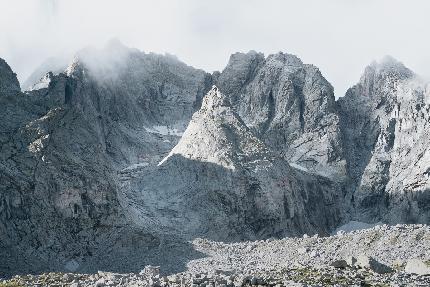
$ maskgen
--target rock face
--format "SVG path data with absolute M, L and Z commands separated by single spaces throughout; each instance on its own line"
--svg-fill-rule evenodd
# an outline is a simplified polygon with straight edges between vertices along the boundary
M 115 269 L 140 268 L 139 264 L 150 263 L 160 263 L 155 255 L 160 238 L 130 224 L 121 205 L 121 197 L 118 172 L 129 165 L 142 165 L 162 159 L 179 139 L 178 135 L 191 116 L 193 108 L 205 92 L 206 76 L 204 72 L 187 66 L 174 58 L 138 52 L 114 43 L 100 51 L 82 51 L 64 73 L 56 75 L 48 73 L 43 80 L 49 85 L 27 93 L 21 93 L 17 79 L 5 62 L 1 60 L 0 79 L 1 130 L 0 139 L 1 148 L 0 175 L 0 240 L 2 257 L 0 269 L 5 272 L 30 272 L 62 269 L 79 264 L 78 270 L 89 270 L 103 266 Z M 126 256 L 127 260 L 113 260 Z M 172 265 L 181 266 L 176 260 Z M 182 246 L 184 252 L 192 253 Z M 162 127 L 161 132 L 153 127 Z M 176 131 L 170 126 L 177 125 Z M 171 129 L 178 134 L 170 134 Z
M 415 222 L 428 223 L 430 218 L 428 210 L 430 195 L 429 191 L 428 170 L 430 161 L 428 149 L 429 137 L 428 129 L 430 114 L 428 85 L 422 82 L 414 73 L 392 58 L 388 57 L 379 63 L 374 63 L 367 67 L 359 83 L 348 91 L 345 97 L 339 99 L 339 113 L 341 119 L 345 154 L 348 164 L 348 174 L 350 179 L 357 219 L 369 222 L 385 221 L 393 223 L 400 222 L 410 223 Z
M 392 58 L 369 66 L 358 84 L 349 90 L 345 97 L 335 101 L 332 87 L 315 66 L 304 64 L 296 56 L 280 53 L 266 57 L 255 52 L 233 54 L 224 71 L 211 75 L 186 65 L 174 57 L 143 53 L 113 41 L 101 50 L 88 48 L 79 52 L 64 72 L 36 72 L 41 78 L 29 92 L 21 92 L 17 78 L 5 61 L 0 60 L 0 220 L 0 271 L 6 274 L 52 270 L 91 271 L 103 268 L 115 271 L 136 271 L 147 265 L 162 265 L 165 270 L 182 270 L 187 260 L 201 256 L 186 242 L 199 236 L 217 240 L 229 241 L 310 234 L 328 234 L 341 224 L 351 220 L 371 222 L 429 222 L 430 198 L 428 179 L 429 153 L 429 87 L 410 71 Z
M 7 63 L 2 59 L 0 59 L 0 96 L 4 97 L 5 96 L 11 95 L 12 96 L 19 93 L 20 91 L 20 87 L 16 75 L 11 69 Z
M 332 87 L 315 66 L 303 64 L 301 60 L 293 55 L 280 53 L 264 57 L 261 53 L 250 52 L 246 54 L 238 53 L 232 55 L 227 66 L 220 75 L 217 82 L 222 92 L 230 97 L 233 105 L 246 124 L 273 150 L 278 153 L 291 163 L 312 171 L 337 180 L 345 175 L 345 162 L 340 138 L 339 121 Z
M 195 113 L 187 129 L 178 144 L 160 163 L 154 170 L 150 167 L 139 175 L 135 175 L 136 180 L 131 181 L 131 190 L 126 192 L 129 196 L 130 206 L 134 206 L 134 217 L 136 222 L 143 222 L 153 230 L 159 232 L 163 230 L 189 239 L 198 236 L 203 236 L 220 240 L 249 239 L 276 236 L 297 235 L 305 233 L 326 233 L 341 220 L 342 211 L 340 202 L 342 198 L 336 184 L 324 178 L 293 169 L 283 160 L 276 158 L 263 142 L 256 137 L 230 105 L 229 100 L 214 86 L 204 99 L 201 109 Z

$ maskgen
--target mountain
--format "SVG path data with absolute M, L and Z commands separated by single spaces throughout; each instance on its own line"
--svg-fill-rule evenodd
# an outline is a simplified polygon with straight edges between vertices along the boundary
M 315 66 L 303 64 L 301 60 L 293 55 L 281 53 L 270 55 L 266 58 L 261 54 L 252 51 L 246 54 L 238 53 L 232 55 L 228 64 L 219 77 L 217 83 L 222 91 L 231 98 L 232 104 L 249 127 L 254 130 L 269 147 L 291 163 L 328 177 L 338 180 L 345 175 L 346 164 L 343 154 L 338 116 L 332 87 Z
M 68 66 L 71 57 L 64 56 L 59 57 L 52 57 L 45 60 L 36 70 L 32 72 L 29 76 L 22 84 L 22 90 L 26 91 L 29 90 L 37 90 L 41 88 L 46 87 L 47 82 L 45 77 L 48 72 L 52 72 L 54 74 L 58 74 L 64 72 Z M 41 80 L 44 79 L 46 80 Z
M 9 67 L 2 59 L 0 81 L 1 126 L 0 203 L 1 270 L 5 272 L 34 272 L 48 270 L 96 270 L 102 266 L 116 270 L 138 269 L 146 264 L 155 264 L 171 256 L 157 256 L 160 238 L 130 224 L 124 214 L 120 196 L 119 171 L 126 167 L 160 161 L 179 140 L 179 135 L 194 111 L 194 107 L 205 92 L 207 73 L 190 67 L 171 57 L 143 53 L 118 45 L 109 45 L 101 50 L 84 50 L 75 58 L 65 72 L 58 74 L 48 73 L 46 77 L 49 83 L 46 87 L 24 93 L 20 92 L 18 80 Z M 180 263 L 176 259 L 171 265 L 180 268 Z M 182 250 L 191 254 L 185 246 L 181 245 Z M 117 261 L 112 258 L 124 258 L 125 254 L 127 259 Z M 116 62 L 121 55 L 120 63 Z
M 0 95 L 3 97 L 8 95 L 12 95 L 17 94 L 20 92 L 20 88 L 18 80 L 15 73 L 13 73 L 13 72 L 7 63 L 2 59 L 0 59 L 0 77 L 1 75 L 0 82 Z
M 199 237 L 225 241 L 251 240 L 308 234 L 326 235 L 350 220 L 369 222 L 406 223 L 429 223 L 430 194 L 428 184 L 428 162 L 429 85 L 398 61 L 388 57 L 367 67 L 360 81 L 343 97 L 336 101 L 330 84 L 316 67 L 304 63 L 294 55 L 280 53 L 267 56 L 256 52 L 233 54 L 224 71 L 210 74 L 186 65 L 173 56 L 147 53 L 125 47 L 116 40 L 101 49 L 87 48 L 77 53 L 62 72 L 39 69 L 40 81 L 23 93 L 16 76 L 4 60 L 0 60 L 0 222 L 0 271 L 5 274 L 53 271 L 93 272 L 102 269 L 114 271 L 138 271 L 146 265 L 161 265 L 168 271 L 182 271 L 188 259 L 204 256 L 190 246 L 189 240 Z
M 340 222 L 342 214 L 341 203 L 342 197 L 337 185 L 324 178 L 291 168 L 286 161 L 277 158 L 266 145 L 254 135 L 231 106 L 227 97 L 215 87 L 204 97 L 201 109 L 194 114 L 180 141 L 172 150 L 156 167 L 149 167 L 134 175 L 127 192 L 129 203 L 133 210 L 133 217 L 137 224 L 141 223 L 155 232 L 166 232 L 189 239 L 201 236 L 225 241 L 299 235 L 305 233 L 313 234 L 317 233 L 326 234 Z
M 360 220 L 371 222 L 383 221 L 393 223 L 401 222 L 408 223 L 428 223 L 430 219 L 428 208 L 430 201 L 428 167 L 429 169 L 429 156 L 428 145 L 430 141 L 428 130 L 429 124 L 429 86 L 410 70 L 401 63 L 390 57 L 386 57 L 379 63 L 375 62 L 366 68 L 358 84 L 347 91 L 345 97 L 339 99 L 339 112 L 342 125 L 343 139 L 348 165 L 348 172 L 353 192 L 353 203 L 355 207 L 355 217 Z

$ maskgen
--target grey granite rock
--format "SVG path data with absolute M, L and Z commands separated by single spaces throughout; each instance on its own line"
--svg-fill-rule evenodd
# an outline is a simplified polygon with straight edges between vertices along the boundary
M 204 72 L 185 65 L 173 57 L 142 53 L 114 43 L 99 51 L 82 51 L 63 74 L 48 73 L 45 78 L 47 84 L 25 93 L 21 92 L 16 77 L 5 62 L 1 59 L 0 80 L 0 106 L 1 127 L 0 140 L 1 147 L 0 160 L 0 251 L 2 258 L 0 268 L 3 273 L 70 269 L 89 270 L 106 266 L 115 270 L 130 270 L 142 268 L 146 264 L 163 264 L 169 268 L 183 268 L 176 258 L 169 264 L 170 257 L 159 255 L 167 251 L 158 249 L 161 240 L 165 246 L 172 246 L 169 252 L 184 252 L 191 256 L 195 254 L 187 249 L 187 242 L 172 243 L 175 239 L 164 239 L 130 223 L 125 214 L 120 191 L 121 170 L 127 167 L 156 163 L 166 155 L 175 144 L 199 101 L 207 88 L 207 76 Z
M 336 260 L 331 263 L 330 265 L 336 268 L 344 268 L 348 267 L 348 265 L 347 261 L 346 261 L 342 259 L 338 260 Z
M 373 272 L 383 274 L 392 272 L 393 270 L 388 266 L 379 262 L 373 258 L 369 256 L 364 255 L 360 254 L 362 255 L 357 256 L 357 262 L 353 265 L 359 267 L 371 270 Z
M 281 53 L 270 55 L 266 58 L 261 54 L 252 51 L 246 54 L 238 53 L 232 55 L 228 64 L 217 80 L 217 86 L 231 99 L 232 105 L 247 125 L 273 150 L 291 163 L 299 167 L 325 176 L 340 181 L 345 177 L 345 163 L 340 137 L 339 120 L 335 107 L 335 100 L 332 87 L 315 66 L 304 64 L 297 56 Z
M 195 113 L 182 138 L 169 155 L 160 162 L 157 167 L 149 167 L 134 175 L 134 180 L 128 181 L 126 187 L 131 189 L 126 192 L 134 221 L 144 225 L 157 232 L 167 232 L 189 239 L 199 235 L 220 240 L 267 238 L 273 236 L 298 235 L 305 233 L 313 234 L 318 233 L 327 234 L 342 218 L 342 199 L 340 189 L 336 184 L 320 176 L 316 176 L 290 167 L 283 159 L 277 158 L 263 142 L 256 137 L 230 105 L 228 97 L 221 94 L 216 86 L 204 98 L 201 109 Z
M 428 125 L 430 113 L 428 85 L 402 64 L 388 56 L 378 63 L 374 63 L 367 67 L 359 83 L 348 91 L 345 97 L 339 99 L 339 111 L 343 136 L 343 144 L 348 165 L 348 173 L 351 183 L 352 200 L 355 207 L 355 217 L 359 220 L 369 222 L 383 221 L 392 223 L 407 222 L 415 222 L 428 223 L 430 214 L 428 208 L 429 198 L 427 169 L 429 165 L 429 159 L 427 149 L 429 141 Z
M 14 73 L 10 67 L 6 62 L 6 61 L 0 58 L 0 97 L 11 96 L 15 96 L 21 92 L 18 80 L 15 73 Z

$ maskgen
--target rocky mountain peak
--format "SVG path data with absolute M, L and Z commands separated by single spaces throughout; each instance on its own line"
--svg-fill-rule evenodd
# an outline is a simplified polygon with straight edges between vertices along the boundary
M 194 114 L 192 119 L 179 142 L 173 149 L 167 157 L 161 161 L 159 165 L 163 164 L 166 160 L 174 155 L 180 155 L 186 158 L 218 164 L 227 168 L 234 170 L 238 164 L 246 164 L 251 161 L 265 160 L 269 158 L 269 152 L 261 141 L 254 136 L 239 116 L 230 105 L 228 98 L 214 85 L 211 90 L 207 93 L 203 100 L 201 109 Z
M 48 72 L 42 77 L 41 77 L 37 83 L 27 88 L 28 91 L 38 90 L 41 89 L 48 88 L 50 83 L 54 77 L 53 73 L 52 72 Z
M 83 73 L 84 67 L 83 63 L 80 61 L 79 57 L 75 56 L 71 62 L 67 67 L 65 71 L 66 75 L 69 77 L 75 77 Z
M 227 66 L 231 66 L 239 64 L 245 64 L 245 63 L 257 60 L 257 61 L 260 60 L 264 59 L 264 54 L 262 53 L 257 52 L 253 50 L 251 50 L 246 53 L 238 52 L 237 52 L 231 55 L 228 63 Z
M 303 63 L 300 58 L 292 54 L 280 52 L 279 53 L 273 54 L 268 56 L 266 60 L 268 63 L 268 65 L 273 65 L 277 63 L 282 65 L 284 66 L 295 67 L 299 67 L 303 66 Z
M 37 68 L 30 75 L 23 83 L 22 86 L 23 90 L 30 90 L 34 89 L 34 85 L 38 84 L 43 77 L 48 73 L 46 72 L 52 72 L 52 74 L 56 75 L 65 71 L 70 61 L 71 56 L 62 55 L 57 57 L 51 57 L 47 59 Z
M 1 58 L 0 59 L 0 95 L 3 94 L 8 95 L 16 93 L 18 93 L 21 91 L 20 87 L 19 82 L 16 75 L 12 70 L 8 64 L 7 65 L 6 61 Z
M 213 110 L 219 107 L 230 107 L 230 102 L 228 98 L 223 94 L 220 91 L 214 84 L 212 88 L 207 94 L 204 98 L 202 104 L 202 110 L 204 110 L 208 111 Z
M 224 93 L 230 94 L 234 94 L 238 93 L 243 86 L 248 82 L 251 81 L 259 67 L 265 62 L 265 58 L 263 53 L 258 53 L 254 51 L 250 51 L 247 53 L 236 53 L 231 55 L 228 64 L 222 72 L 218 79 L 218 83 L 223 83 L 220 87 Z
M 358 84 L 352 88 L 358 88 L 363 96 L 370 97 L 377 95 L 385 96 L 390 94 L 395 95 L 399 85 L 403 82 L 414 78 L 415 74 L 402 63 L 390 56 L 386 56 L 379 61 L 375 61 L 365 68 L 365 70 Z
M 416 206 L 413 202 L 422 202 L 421 193 L 428 185 L 428 177 L 424 177 L 428 166 L 429 158 L 426 152 L 429 136 L 427 132 L 429 113 L 425 84 L 409 69 L 400 62 L 388 56 L 377 62 L 374 62 L 366 68 L 364 73 L 357 85 L 349 89 L 345 97 L 339 99 L 339 103 L 344 144 L 346 151 L 345 155 L 348 163 L 348 173 L 353 182 L 349 187 L 353 189 L 353 202 L 358 220 L 363 221 L 382 220 L 390 222 L 403 222 L 412 221 L 427 222 L 429 214 L 423 208 L 425 204 Z
M 376 62 L 376 61 L 371 64 L 371 65 L 378 73 L 382 74 L 386 73 L 386 74 L 390 73 L 395 74 L 402 78 L 406 78 L 414 76 L 414 73 L 404 65 L 404 64 L 393 57 L 388 55 L 385 55 L 380 61 Z
M 245 54 L 236 54 L 232 56 L 228 65 L 222 72 L 217 81 L 218 86 L 229 98 L 235 110 L 250 129 L 256 134 L 274 151 L 282 155 L 288 160 L 312 171 L 323 172 L 330 170 L 330 174 L 336 175 L 343 172 L 344 166 L 339 146 L 338 119 L 335 113 L 335 100 L 332 87 L 317 68 L 311 65 L 305 64 L 296 56 L 282 52 L 270 55 L 266 58 L 253 52 Z M 320 138 L 321 130 L 329 130 L 328 137 Z M 327 170 L 327 163 L 334 168 Z M 317 144 L 312 138 L 318 139 L 319 143 Z
M 105 83 L 113 80 L 117 80 L 122 73 L 130 67 L 129 59 L 132 54 L 141 54 L 138 50 L 129 48 L 125 46 L 118 40 L 110 40 L 103 48 L 87 47 L 77 52 L 71 62 L 66 69 L 66 72 L 68 76 L 76 77 L 84 75 L 86 72 L 90 73 L 93 78 Z

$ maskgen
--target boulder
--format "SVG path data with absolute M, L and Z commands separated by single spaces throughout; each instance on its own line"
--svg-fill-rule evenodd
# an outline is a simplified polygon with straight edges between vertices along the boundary
M 357 257 L 357 261 L 355 265 L 361 268 L 368 269 L 375 273 L 384 274 L 384 273 L 388 273 L 393 271 L 393 269 L 386 265 L 379 262 L 373 258 L 369 256 L 363 255 L 361 255 Z
M 413 274 L 422 275 L 430 275 L 430 263 L 422 261 L 423 260 L 417 259 L 411 259 L 407 261 L 405 268 L 405 272 Z
M 158 266 L 154 266 L 148 265 L 138 274 L 142 275 L 146 275 L 150 277 L 152 277 L 159 276 L 160 272 L 160 267 Z
M 351 267 L 354 266 L 357 261 L 357 259 L 355 257 L 351 256 L 347 256 L 345 259 L 345 260 L 349 267 L 350 265 Z
M 333 261 L 330 265 L 336 268 L 344 268 L 348 267 L 348 263 L 344 260 L 337 260 Z

